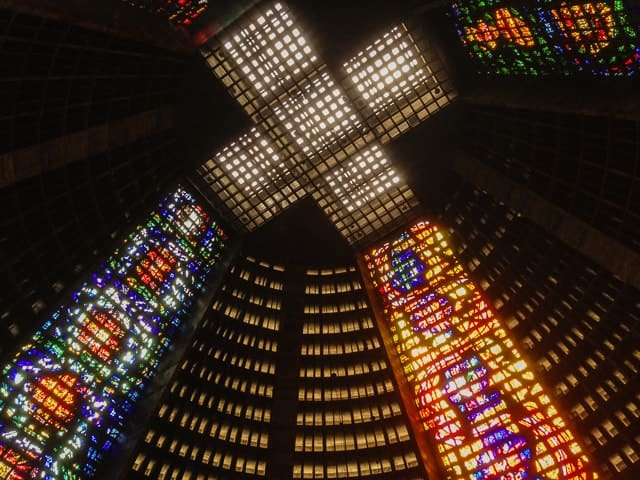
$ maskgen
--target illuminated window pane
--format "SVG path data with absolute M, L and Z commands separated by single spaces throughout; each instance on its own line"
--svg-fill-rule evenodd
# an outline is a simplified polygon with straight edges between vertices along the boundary
M 287 185 L 287 181 L 292 179 L 292 174 L 286 162 L 281 153 L 276 151 L 276 147 L 254 127 L 248 134 L 244 135 L 215 155 L 214 161 L 223 168 L 238 187 L 242 191 L 250 198 L 268 189 L 272 191 L 278 190 Z
M 215 154 L 213 158 L 200 167 L 199 172 L 215 192 L 220 193 L 230 209 L 235 209 L 245 225 L 250 230 L 263 223 L 301 197 L 306 193 L 300 182 L 301 172 L 292 166 L 291 159 L 284 157 L 284 153 L 275 146 L 266 135 L 261 134 L 255 126 L 248 133 L 243 135 Z M 237 192 L 232 196 L 228 193 L 232 191 Z
M 322 71 L 304 82 L 298 84 L 296 90 L 282 100 L 281 105 L 274 107 L 274 113 L 280 122 L 305 154 L 309 155 L 322 150 L 343 136 L 359 128 L 361 122 L 344 94 L 331 78 L 328 72 Z
M 372 235 L 385 230 L 387 226 L 407 222 L 418 203 L 411 189 L 398 175 L 378 145 L 371 144 L 344 161 L 322 177 L 313 196 L 346 240 L 352 245 L 367 239 L 371 240 Z
M 373 111 L 377 112 L 401 98 L 410 96 L 417 88 L 428 83 L 432 86 L 436 85 L 436 80 L 425 63 L 405 26 L 401 25 L 392 29 L 346 63 L 344 67 L 349 77 L 362 97 Z
M 276 3 L 273 7 L 258 13 L 256 18 L 250 23 L 231 35 L 222 42 L 224 49 L 237 65 L 240 70 L 263 98 L 268 98 L 289 85 L 293 79 L 308 71 L 312 70 L 317 62 L 317 58 L 303 34 L 295 24 L 292 15 L 283 4 Z
M 165 199 L 153 213 L 121 243 L 116 251 L 82 283 L 67 302 L 60 306 L 4 368 L 0 386 L 0 468 L 17 478 L 84 478 L 93 476 L 98 465 L 116 438 L 122 434 L 126 420 L 171 342 L 187 309 L 224 245 L 225 236 L 191 194 L 180 188 Z M 150 461 L 146 470 L 151 471 L 154 464 Z
M 375 145 L 360 152 L 344 162 L 338 167 L 326 174 L 325 179 L 334 195 L 338 198 L 344 207 L 350 212 L 362 207 L 401 181 L 380 148 Z
M 480 290 L 468 277 L 439 228 L 426 222 L 419 222 L 391 241 L 365 255 L 368 269 L 384 304 L 384 315 L 394 342 L 422 422 L 445 462 L 445 466 L 453 478 L 477 479 L 490 478 L 562 478 L 568 480 L 596 479 L 573 435 L 526 363 L 515 348 L 502 324 L 495 316 Z

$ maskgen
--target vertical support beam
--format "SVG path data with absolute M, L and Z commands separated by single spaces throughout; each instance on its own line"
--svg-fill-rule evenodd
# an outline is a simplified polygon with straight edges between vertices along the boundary
M 284 287 L 286 292 L 281 312 L 281 324 L 278 339 L 278 348 L 276 370 L 277 374 L 274 378 L 274 394 L 269 436 L 269 460 L 265 480 L 279 480 L 292 477 L 294 459 L 296 426 L 296 415 L 298 399 L 299 377 L 299 371 L 301 352 L 300 348 L 303 322 L 300 321 L 304 310 L 304 274 L 302 270 L 286 270 L 287 276 Z
M 436 451 L 428 440 L 420 414 L 414 400 L 414 394 L 404 375 L 398 373 L 403 371 L 402 365 L 385 318 L 382 304 L 369 275 L 366 263 L 362 254 L 358 253 L 355 257 L 376 322 L 380 334 L 389 360 L 394 377 L 398 386 L 400 395 L 407 414 L 414 438 L 417 444 L 421 459 L 426 471 L 429 480 L 448 479 L 440 462 Z

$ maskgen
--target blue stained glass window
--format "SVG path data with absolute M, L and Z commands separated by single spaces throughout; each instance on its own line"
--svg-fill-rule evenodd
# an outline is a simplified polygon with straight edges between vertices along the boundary
M 125 421 L 157 367 L 189 307 L 224 247 L 226 235 L 191 194 L 179 187 L 174 193 L 166 197 L 144 224 L 137 227 L 99 269 L 88 275 L 86 281 L 61 305 L 3 369 L 0 390 L 0 478 L 74 478 L 94 475 L 102 459 L 122 432 Z

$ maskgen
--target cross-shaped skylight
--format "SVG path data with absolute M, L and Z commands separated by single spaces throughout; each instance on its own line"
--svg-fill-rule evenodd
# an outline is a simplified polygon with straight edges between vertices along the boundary
M 245 228 L 251 231 L 304 195 L 311 194 L 350 244 L 358 243 L 389 224 L 399 223 L 417 207 L 418 203 L 400 171 L 394 168 L 385 154 L 382 144 L 417 124 L 450 102 L 455 94 L 439 61 L 431 50 L 421 48 L 411 30 L 402 24 L 393 27 L 346 62 L 342 71 L 332 73 L 320 60 L 310 40 L 285 4 L 278 2 L 270 5 L 257 7 L 225 32 L 221 39 L 213 39 L 201 50 L 211 68 L 251 117 L 256 126 L 216 154 L 199 169 L 199 173 Z

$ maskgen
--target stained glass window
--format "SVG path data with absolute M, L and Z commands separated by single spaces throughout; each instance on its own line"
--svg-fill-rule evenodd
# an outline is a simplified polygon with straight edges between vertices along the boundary
M 535 2 L 505 2 L 501 0 L 460 0 L 453 3 L 453 9 L 460 38 L 470 55 L 476 62 L 481 72 L 493 74 L 520 74 L 529 75 L 586 73 L 605 76 L 618 75 L 636 76 L 640 68 L 640 15 L 624 0 L 610 0 L 598 2 L 573 2 L 540 0 Z
M 387 109 L 390 103 L 397 102 L 403 98 L 409 98 L 417 94 L 416 90 L 427 84 L 434 88 L 438 82 L 435 76 L 426 64 L 405 25 L 401 24 L 394 27 L 354 57 L 344 64 L 345 71 L 361 96 L 374 113 Z
M 144 224 L 137 227 L 108 259 L 53 314 L 3 369 L 0 387 L 0 478 L 79 478 L 93 475 L 99 462 L 122 433 L 125 420 L 154 372 L 208 272 L 219 257 L 226 235 L 188 192 L 181 188 L 164 199 Z
M 581 448 L 547 393 L 540 384 L 478 288 L 468 277 L 438 226 L 420 221 L 395 240 L 371 251 L 365 258 L 375 286 L 383 302 L 385 319 L 401 362 L 404 376 L 410 386 L 422 423 L 439 454 L 444 468 L 452 478 L 469 479 L 561 478 L 567 480 L 596 479 Z
M 202 16 L 208 7 L 208 0 L 122 0 L 123 2 L 135 7 L 142 8 L 154 14 L 166 17 L 173 25 L 190 25 L 193 21 Z

